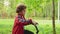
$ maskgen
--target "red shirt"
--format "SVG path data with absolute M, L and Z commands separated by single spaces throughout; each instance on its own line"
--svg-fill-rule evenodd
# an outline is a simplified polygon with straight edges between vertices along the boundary
M 19 15 L 17 16 L 16 17 L 14 22 L 13 31 L 12 29 L 12 34 L 24 34 L 24 26 L 32 23 L 32 22 L 31 18 L 30 20 L 25 20 L 24 16 Z

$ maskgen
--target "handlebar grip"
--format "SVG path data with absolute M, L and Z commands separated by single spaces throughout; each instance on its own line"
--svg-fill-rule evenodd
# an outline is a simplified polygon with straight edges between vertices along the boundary
M 34 27 L 35 27 L 37 31 L 36 30 L 36 34 L 38 34 L 39 31 L 37 26 L 35 24 Z

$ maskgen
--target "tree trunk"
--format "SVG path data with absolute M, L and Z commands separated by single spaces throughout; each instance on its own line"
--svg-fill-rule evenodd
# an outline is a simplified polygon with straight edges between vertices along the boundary
M 55 25 L 55 7 L 54 0 L 52 0 L 53 8 L 53 15 L 52 19 L 53 21 L 53 34 L 56 34 Z

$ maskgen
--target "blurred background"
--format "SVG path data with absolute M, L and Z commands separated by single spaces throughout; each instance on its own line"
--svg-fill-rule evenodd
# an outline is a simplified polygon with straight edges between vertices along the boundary
M 27 6 L 26 13 L 25 17 L 27 18 L 31 18 L 35 21 L 39 23 L 38 27 L 39 31 L 39 33 L 37 34 L 53 34 L 53 30 L 52 21 L 52 14 L 53 10 L 52 12 L 53 8 L 52 0 L 0 0 L 0 34 L 11 34 L 12 32 L 13 25 L 14 23 L 14 19 L 16 15 L 16 7 L 18 4 L 22 4 L 21 3 L 26 5 Z M 60 23 L 58 21 L 58 12 L 59 14 L 58 9 L 58 0 L 54 0 L 55 6 L 55 20 L 56 24 L 55 22 L 56 28 L 56 33 L 59 34 L 60 34 Z M 25 29 L 32 31 L 34 34 L 36 34 L 36 31 L 33 25 L 27 25 L 29 26 L 25 26 Z M 30 27 L 30 28 L 29 29 L 29 27 Z
M 53 9 L 52 4 L 52 0 L 0 0 L 0 18 L 4 19 L 7 18 L 14 18 L 16 14 L 16 7 L 17 5 L 22 3 L 26 5 L 27 7 L 26 11 L 28 11 L 26 13 L 26 17 L 38 18 L 41 19 L 51 19 L 52 17 L 52 7 Z M 55 16 L 57 20 L 58 17 L 58 0 L 55 0 L 55 13 L 56 11 Z

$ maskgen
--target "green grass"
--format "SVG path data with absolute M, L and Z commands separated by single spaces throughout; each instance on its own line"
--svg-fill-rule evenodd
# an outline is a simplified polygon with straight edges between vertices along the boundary
M 39 34 L 53 34 L 52 23 L 52 21 L 50 20 L 36 20 L 38 19 L 34 20 L 40 24 L 38 25 L 37 25 L 39 30 Z M 0 34 L 11 34 L 14 21 L 13 19 L 0 19 Z M 25 29 L 29 30 L 35 33 L 36 31 L 33 25 L 27 25 L 29 26 L 25 26 Z M 56 22 L 56 33 L 59 34 L 60 34 L 60 23 L 58 23 L 57 19 Z

